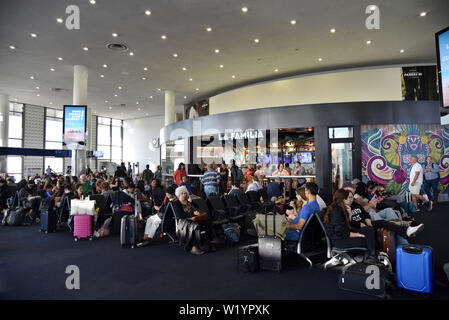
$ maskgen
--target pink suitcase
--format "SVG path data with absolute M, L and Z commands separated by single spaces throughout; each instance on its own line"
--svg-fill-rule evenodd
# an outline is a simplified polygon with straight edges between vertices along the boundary
M 74 240 L 77 241 L 82 238 L 89 238 L 89 240 L 92 240 L 92 216 L 88 215 L 75 215 L 74 218 Z

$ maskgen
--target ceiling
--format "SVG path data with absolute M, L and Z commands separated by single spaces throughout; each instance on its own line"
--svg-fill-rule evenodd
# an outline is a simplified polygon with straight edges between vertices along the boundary
M 93 5 L 87 0 L 1 0 L 0 5 L 0 90 L 19 102 L 58 108 L 72 102 L 73 65 L 81 64 L 88 67 L 88 104 L 97 114 L 122 119 L 130 119 L 164 114 L 164 90 L 175 90 L 178 105 L 252 83 L 301 74 L 357 67 L 405 64 L 436 63 L 434 33 L 448 26 L 449 0 L 276 0 L 166 0 L 160 1 L 126 0 L 99 0 Z M 67 19 L 66 6 L 76 4 L 80 10 L 80 30 L 68 30 L 64 23 L 57 23 L 57 18 Z M 366 7 L 374 4 L 380 8 L 380 30 L 369 30 L 365 27 Z M 123 43 L 130 47 L 127 52 L 114 52 L 106 48 L 107 43 Z M 50 88 L 63 88 L 63 92 L 54 92 Z M 420 12 L 428 12 L 425 17 L 420 17 Z M 249 9 L 245 14 L 241 9 L 245 6 Z M 38 37 L 32 38 L 30 33 L 36 33 Z M 146 15 L 145 10 L 150 10 L 152 14 Z M 211 33 L 205 30 L 211 26 Z M 335 34 L 329 31 L 335 27 Z M 294 19 L 296 24 L 289 23 Z

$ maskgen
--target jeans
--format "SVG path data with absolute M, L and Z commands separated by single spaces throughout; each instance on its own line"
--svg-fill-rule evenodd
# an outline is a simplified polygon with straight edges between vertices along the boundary
M 437 178 L 438 179 L 429 180 L 425 180 L 424 183 L 424 188 L 425 192 L 428 196 L 430 200 L 435 201 L 439 200 L 438 199 L 438 193 L 439 193 L 438 189 L 439 179 Z M 432 187 L 433 195 L 431 196 L 430 190 Z
M 373 221 L 380 220 L 385 220 L 398 219 L 402 220 L 402 217 L 397 214 L 392 208 L 387 208 L 378 212 L 374 212 L 374 210 L 369 210 L 369 213 Z
M 204 187 L 204 191 L 206 195 L 207 198 L 211 193 L 218 193 L 217 190 L 217 185 L 205 185 Z

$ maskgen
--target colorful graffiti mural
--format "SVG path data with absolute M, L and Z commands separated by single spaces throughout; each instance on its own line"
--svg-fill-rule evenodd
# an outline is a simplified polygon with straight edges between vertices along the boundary
M 395 194 L 404 195 L 409 186 L 409 173 L 411 169 L 410 158 L 415 155 L 422 166 L 425 162 L 427 156 L 431 156 L 433 161 L 439 165 L 440 173 L 440 183 L 439 187 L 441 191 L 447 190 L 449 183 L 449 127 L 434 125 L 385 125 L 373 126 L 361 126 L 362 148 L 362 173 L 363 181 L 374 180 L 385 185 L 386 191 L 391 191 Z

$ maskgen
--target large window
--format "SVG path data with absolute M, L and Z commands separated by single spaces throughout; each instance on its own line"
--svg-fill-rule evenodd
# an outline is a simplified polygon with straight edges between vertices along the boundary
M 8 147 L 22 148 L 23 144 L 23 104 L 13 103 L 9 103 L 9 122 L 8 143 Z M 23 175 L 23 162 L 21 156 L 7 156 L 7 174 L 14 177 L 16 181 L 21 180 Z
M 63 145 L 62 141 L 63 139 L 63 111 L 49 108 L 46 108 L 45 127 L 45 149 L 52 149 L 63 150 Z M 51 157 L 45 157 L 44 162 L 44 170 L 46 170 L 48 166 L 56 173 L 63 173 L 64 169 L 63 165 L 64 161 L 63 158 Z
M 104 156 L 97 160 L 103 160 L 110 161 L 115 163 L 120 164 L 123 158 L 122 133 L 123 121 L 109 118 L 98 117 L 97 136 L 98 145 L 97 149 L 104 152 Z

